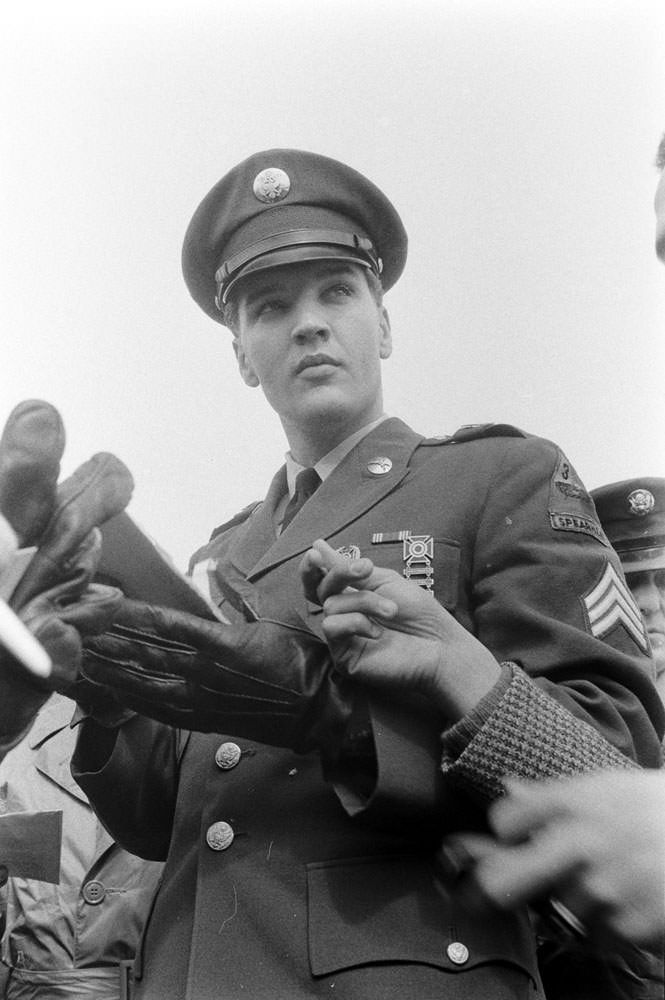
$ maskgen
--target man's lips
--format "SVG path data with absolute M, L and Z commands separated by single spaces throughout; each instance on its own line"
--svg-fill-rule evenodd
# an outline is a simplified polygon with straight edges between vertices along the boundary
M 322 353 L 318 353 L 313 355 L 309 355 L 301 359 L 297 365 L 295 371 L 297 375 L 309 368 L 324 366 L 324 365 L 339 366 L 339 362 L 330 356 Z

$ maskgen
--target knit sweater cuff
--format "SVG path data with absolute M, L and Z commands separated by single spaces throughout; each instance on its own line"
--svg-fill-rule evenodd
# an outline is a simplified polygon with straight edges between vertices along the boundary
M 631 769 L 635 765 L 618 751 L 589 724 L 578 718 L 538 687 L 515 663 L 503 664 L 502 677 L 494 688 L 469 715 L 443 734 L 442 770 L 447 779 L 463 786 L 477 797 L 492 800 L 503 793 L 503 779 L 507 776 L 536 779 L 577 774 L 608 767 Z

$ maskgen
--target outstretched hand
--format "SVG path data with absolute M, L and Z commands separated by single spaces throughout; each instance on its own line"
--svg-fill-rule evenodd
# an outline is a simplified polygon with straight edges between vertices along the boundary
M 595 939 L 609 934 L 641 945 L 660 940 L 665 929 L 665 774 L 660 770 L 601 770 L 568 778 L 543 781 L 505 780 L 507 794 L 492 804 L 488 819 L 497 839 L 477 834 L 458 834 L 444 842 L 443 865 L 449 879 L 463 874 L 467 903 L 511 909 L 554 894 L 584 924 Z
M 301 562 L 301 574 L 306 596 L 324 607 L 323 631 L 337 665 L 346 675 L 369 685 L 415 690 L 430 698 L 453 720 L 467 713 L 496 682 L 500 669 L 492 654 L 448 613 L 432 595 L 392 570 L 374 566 L 370 559 L 350 560 L 336 552 L 324 540 L 316 540 Z

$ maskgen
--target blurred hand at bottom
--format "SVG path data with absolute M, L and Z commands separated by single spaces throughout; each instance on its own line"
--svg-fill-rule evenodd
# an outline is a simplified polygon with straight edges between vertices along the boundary
M 444 872 L 464 892 L 470 905 L 514 909 L 526 903 L 545 903 L 550 897 L 586 929 L 592 939 L 619 938 L 640 946 L 657 942 L 665 931 L 665 771 L 636 770 L 632 771 L 602 771 L 553 780 L 529 782 L 506 779 L 506 796 L 491 804 L 488 821 L 497 838 L 465 833 L 445 840 L 441 859 Z

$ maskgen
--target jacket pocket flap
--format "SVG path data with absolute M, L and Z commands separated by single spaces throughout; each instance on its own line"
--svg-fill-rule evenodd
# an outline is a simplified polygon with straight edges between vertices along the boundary
M 314 863 L 307 865 L 309 925 L 309 952 L 312 975 L 323 975 L 360 965 L 382 962 L 414 962 L 432 965 L 451 972 L 460 973 L 486 963 L 501 963 L 519 967 L 538 985 L 534 937 L 527 914 L 490 913 L 487 917 L 469 913 L 438 883 L 430 859 L 403 855 L 393 855 Z

